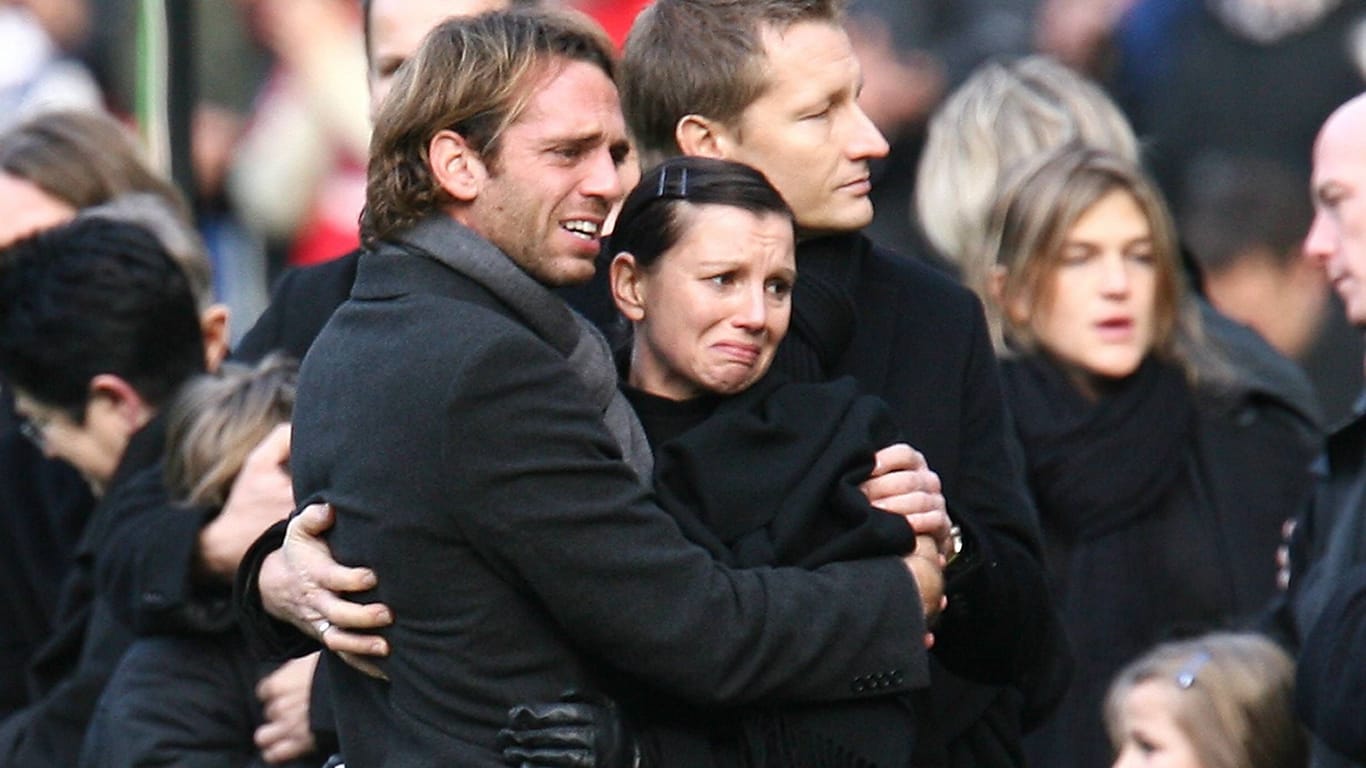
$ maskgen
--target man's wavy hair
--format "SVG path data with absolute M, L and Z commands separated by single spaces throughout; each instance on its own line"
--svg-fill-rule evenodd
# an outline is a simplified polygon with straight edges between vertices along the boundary
M 453 201 L 437 183 L 429 166 L 429 144 L 434 135 L 447 128 L 460 134 L 490 167 L 496 167 L 500 136 L 520 117 L 536 90 L 557 64 L 579 61 L 597 66 L 615 80 L 615 66 L 610 39 L 591 20 L 577 13 L 537 9 L 518 9 L 447 21 L 430 32 L 417 54 L 405 65 L 379 113 L 371 141 L 366 204 L 361 223 L 363 240 L 369 245 L 410 226 Z

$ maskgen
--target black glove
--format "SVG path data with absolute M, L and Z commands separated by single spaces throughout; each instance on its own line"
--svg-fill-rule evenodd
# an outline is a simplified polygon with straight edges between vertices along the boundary
M 520 704 L 509 709 L 509 725 L 498 733 L 497 743 L 507 764 L 521 768 L 641 768 L 639 748 L 614 701 L 600 696 L 590 696 L 572 692 L 566 694 L 557 702 Z

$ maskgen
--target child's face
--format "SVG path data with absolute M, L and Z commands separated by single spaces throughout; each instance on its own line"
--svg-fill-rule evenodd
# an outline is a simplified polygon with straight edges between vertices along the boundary
M 1135 685 L 1122 702 L 1120 720 L 1122 738 L 1114 768 L 1202 768 L 1191 741 L 1178 726 L 1172 714 L 1178 705 L 1177 697 L 1179 693 L 1169 682 L 1151 680 Z

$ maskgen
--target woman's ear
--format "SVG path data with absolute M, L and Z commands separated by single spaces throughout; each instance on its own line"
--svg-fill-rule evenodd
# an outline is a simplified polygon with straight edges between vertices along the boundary
M 679 120 L 675 130 L 676 141 L 684 156 L 699 156 L 720 159 L 729 159 L 733 144 L 730 131 L 718 121 L 695 114 L 687 114 Z
M 999 306 L 1003 305 L 1004 297 L 1004 288 L 1006 276 L 1006 268 L 998 264 L 991 267 L 988 274 L 986 288 L 989 298 Z
M 1033 311 L 1032 302 L 1030 298 L 1017 291 L 1008 295 L 1006 288 L 1007 272 L 1005 266 L 996 265 L 991 268 L 988 278 L 987 290 L 991 298 L 999 308 L 1001 315 L 1011 323 L 1018 326 L 1024 326 L 1029 324 Z
M 488 176 L 488 171 L 479 153 L 472 148 L 461 134 L 448 129 L 437 132 L 429 142 L 429 165 L 436 183 L 456 200 L 462 202 L 471 202 L 476 198 Z
M 627 252 L 621 252 L 616 255 L 609 267 L 609 279 L 614 300 L 620 312 L 633 323 L 642 321 L 645 317 L 644 292 L 644 275 L 633 255 Z

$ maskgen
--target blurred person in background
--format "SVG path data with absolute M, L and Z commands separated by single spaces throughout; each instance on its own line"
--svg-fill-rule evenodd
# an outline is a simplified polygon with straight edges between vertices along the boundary
M 358 85 L 365 70 L 360 15 L 353 0 L 244 0 L 243 8 L 258 39 L 272 52 L 276 63 L 256 100 L 246 129 L 235 148 L 227 187 L 246 224 L 283 249 L 287 265 L 306 265 L 334 258 L 359 244 L 357 220 L 364 201 L 364 173 L 369 137 L 365 95 Z
M 97 586 L 94 571 L 97 552 L 110 544 L 106 536 L 129 510 L 143 503 L 139 476 L 157 472 L 164 442 L 158 412 L 184 381 L 205 368 L 205 352 L 194 297 L 185 274 L 150 232 L 134 225 L 90 217 L 41 232 L 0 251 L 0 372 L 14 390 L 23 433 L 49 457 L 64 459 L 78 470 L 100 500 L 75 545 L 75 563 L 65 574 L 55 606 L 53 631 L 34 655 L 27 671 L 28 704 L 0 721 L 0 763 L 15 768 L 74 765 L 97 697 L 134 635 L 113 613 L 107 594 Z
M 1208 301 L 1224 315 L 1255 330 L 1281 354 L 1299 364 L 1309 376 L 1324 410 L 1325 424 L 1335 424 L 1348 417 L 1362 386 L 1362 339 L 1347 321 L 1341 302 L 1331 291 L 1323 265 L 1303 256 L 1302 244 L 1314 212 L 1298 176 L 1278 162 L 1267 158 L 1210 155 L 1198 162 L 1191 172 L 1201 183 L 1188 185 L 1186 199 L 1176 212 L 1180 228 L 1200 269 Z
M 1078 661 L 1078 672 L 1062 706 L 1025 740 L 1033 760 L 1061 767 L 1098 765 L 1108 754 L 1099 719 L 1105 683 L 1124 663 L 1155 642 L 1179 633 L 1252 623 L 1276 591 L 1275 555 L 1285 521 L 1309 498 L 1309 465 L 1319 445 L 1317 428 L 1275 400 L 1250 396 L 1238 386 L 1236 371 L 1202 331 L 1199 311 L 1186 291 L 1172 223 L 1156 187 L 1129 161 L 1080 144 L 1069 144 L 1012 170 L 994 206 L 987 241 L 991 250 L 966 276 L 971 285 L 982 286 L 990 314 L 999 322 L 1003 378 L 1049 552 L 1050 586 Z
M 148 204 L 189 230 L 186 207 L 178 192 L 166 181 L 148 169 L 131 134 L 109 116 L 92 112 L 52 111 L 31 118 L 0 134 L 0 208 L 7 213 L 0 222 L 0 246 L 70 220 L 83 210 L 105 204 L 124 194 L 145 193 L 156 200 Z M 0 420 L 4 431 L 0 436 L 0 517 L 2 561 L 7 572 L 1 598 L 11 620 L 0 633 L 0 669 L 9 670 L 3 679 L 21 681 L 26 663 L 52 631 L 57 591 L 74 557 L 74 547 L 86 525 L 93 501 L 76 472 L 63 461 L 48 459 L 18 432 L 10 386 L 4 387 Z M 172 250 L 185 253 L 186 272 L 197 276 L 193 282 L 208 366 L 214 366 L 227 352 L 228 311 L 214 300 L 201 246 L 194 240 Z M 17 707 L 27 700 L 24 685 L 0 686 L 0 711 Z
M 1294 662 L 1283 650 L 1260 635 L 1219 632 L 1187 640 L 1163 642 L 1126 666 L 1112 681 L 1105 703 L 1105 722 L 1116 756 L 1113 768 L 1137 768 L 1157 764 L 1169 768 L 1304 768 L 1308 764 L 1307 739 L 1293 709 Z
M 846 27 L 863 71 L 863 85 L 858 102 L 889 143 L 888 155 L 871 162 L 875 218 L 865 231 L 878 243 L 919 258 L 932 254 L 920 244 L 920 235 L 908 215 L 926 121 L 945 94 L 960 83 L 984 60 L 1028 54 L 1031 17 L 1035 0 L 950 1 L 938 0 L 855 0 L 850 4 Z
M 1186 200 L 1189 186 L 1204 183 L 1190 174 L 1198 169 L 1200 158 L 1210 152 L 1243 157 L 1262 157 L 1287 167 L 1303 188 L 1310 181 L 1307 151 L 1320 126 L 1334 108 L 1366 86 L 1366 0 L 1140 0 L 1120 19 L 1113 36 L 1114 67 L 1101 75 L 1145 142 L 1145 160 L 1170 201 Z
M 104 108 L 104 99 L 99 86 L 88 69 L 73 53 L 86 40 L 90 18 L 86 0 L 4 0 L 0 5 L 0 49 L 6 52 L 0 60 L 0 131 L 25 118 L 49 109 L 82 109 L 98 111 Z
M 264 752 L 254 741 L 254 732 L 268 723 L 256 686 L 271 685 L 277 665 L 255 659 L 234 625 L 221 632 L 153 636 L 136 639 L 123 657 L 96 706 L 84 743 L 80 765 L 89 768 L 130 768 L 148 765 L 205 766 L 320 765 L 324 756 L 306 754 L 314 745 L 311 741 L 299 746 L 300 756 L 281 758 L 286 744 L 266 739 Z M 290 359 L 273 354 L 254 367 L 231 363 L 187 383 L 166 409 L 164 480 L 171 502 L 185 515 L 198 516 L 200 509 L 222 509 L 233 489 L 233 482 L 246 464 L 270 459 L 269 452 L 256 450 L 260 444 L 282 439 L 292 413 L 298 365 Z M 294 664 L 298 674 L 311 677 L 317 655 Z

